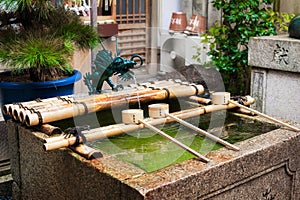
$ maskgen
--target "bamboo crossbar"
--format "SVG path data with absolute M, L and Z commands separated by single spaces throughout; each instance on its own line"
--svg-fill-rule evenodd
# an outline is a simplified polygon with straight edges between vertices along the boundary
M 120 124 L 116 124 L 104 127 L 95 128 L 88 131 L 83 131 L 81 135 L 79 135 L 79 142 L 86 142 L 95 140 L 102 139 L 113 136 L 128 132 L 136 131 L 145 127 L 143 124 L 130 124 L 126 125 L 122 123 Z M 210 113 L 216 111 L 230 109 L 238 107 L 234 104 L 230 103 L 226 105 L 211 105 L 184 110 L 183 110 L 177 112 L 173 112 L 172 115 L 177 117 L 181 119 L 184 119 L 193 117 L 207 113 Z M 45 143 L 42 147 L 47 151 L 53 150 L 61 148 L 68 147 L 76 143 L 76 137 L 65 138 L 61 136 L 57 138 L 49 138 L 45 139 Z M 153 126 L 166 123 L 170 123 L 175 121 L 173 118 L 167 117 L 165 118 L 157 118 L 155 119 L 151 118 L 147 118 L 143 120 Z M 243 101 L 244 105 L 250 105 L 254 103 L 254 99 L 248 96 L 246 101 Z

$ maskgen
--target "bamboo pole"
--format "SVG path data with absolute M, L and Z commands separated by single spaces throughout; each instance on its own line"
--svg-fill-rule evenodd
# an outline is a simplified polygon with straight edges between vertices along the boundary
M 124 92 L 119 92 L 116 94 L 104 94 L 92 96 L 82 97 L 76 99 L 76 103 L 73 98 L 73 101 L 59 101 L 48 103 L 48 104 L 44 102 L 29 106 L 23 106 L 14 110 L 13 115 L 14 119 L 22 122 L 26 122 L 25 121 L 26 116 L 35 115 L 35 112 L 41 112 L 39 113 L 45 112 L 49 112 L 50 113 L 55 112 L 58 110 L 69 110 L 70 113 L 72 110 L 68 104 L 73 103 L 72 106 L 73 108 L 74 103 L 80 104 L 82 102 L 86 102 L 83 104 L 88 104 L 90 105 L 94 103 L 95 107 L 98 105 L 94 102 L 100 102 L 100 106 L 102 106 L 98 109 L 103 109 L 108 108 L 111 106 L 112 102 L 117 103 L 120 98 L 130 99 L 129 95 L 136 93 L 136 95 L 139 95 L 139 93 L 151 92 L 154 90 L 150 89 L 145 89 L 141 91 L 130 92 L 132 93 Z M 97 110 L 97 108 L 92 108 L 94 107 L 93 106 L 89 106 L 90 110 L 89 112 L 95 112 L 92 110 Z M 103 106 L 103 105 L 105 101 L 107 105 Z M 72 118 L 72 115 L 68 116 Z
M 83 131 L 81 132 L 83 133 L 78 136 L 79 140 L 79 143 L 82 143 L 99 139 L 107 138 L 113 136 L 121 134 L 126 132 L 130 132 L 144 128 L 143 124 L 127 124 L 129 125 L 121 124 L 115 124 L 107 127 L 110 127 L 106 129 L 99 128 L 95 131 L 91 130 L 91 132 L 89 131 Z M 76 137 L 72 136 L 70 138 L 66 138 L 62 136 L 58 136 L 58 138 L 57 139 L 49 138 L 44 139 L 45 142 L 43 146 L 43 149 L 47 151 L 54 150 L 71 146 L 75 144 L 77 139 Z
M 166 99 L 168 95 L 167 91 L 161 90 L 152 90 L 144 94 L 134 94 L 130 96 L 124 97 L 124 96 L 120 99 L 108 99 L 95 102 L 85 102 L 85 104 L 76 104 L 68 106 L 63 109 L 47 111 L 48 112 L 40 112 L 40 116 L 36 113 L 31 113 L 25 116 L 25 122 L 27 126 L 32 126 L 40 124 L 40 119 L 42 117 L 43 123 L 47 123 L 64 119 L 70 118 L 76 116 L 82 115 L 86 113 L 91 113 L 110 108 L 110 107 L 123 105 L 129 103 L 135 103 L 139 100 L 143 102 L 153 100 L 161 100 Z
M 40 100 L 35 102 L 36 101 L 25 102 L 14 104 L 9 104 L 9 115 L 11 115 L 16 121 L 20 121 L 23 122 L 25 117 L 24 112 L 32 112 L 33 110 L 37 111 L 38 110 L 42 110 L 49 109 L 52 107 L 58 108 L 59 107 L 63 106 L 64 104 L 68 104 L 73 103 L 74 99 L 68 96 L 66 97 L 58 97 Z
M 68 96 L 55 97 L 44 99 L 38 99 L 31 101 L 23 102 L 19 103 L 7 104 L 3 106 L 3 113 L 6 115 L 11 115 L 13 110 L 16 108 L 20 108 L 24 107 L 28 108 L 32 108 L 32 106 L 40 106 L 47 102 L 48 103 L 57 103 L 57 101 L 61 100 L 70 101 L 74 101 L 74 100 L 73 96 L 67 95 Z M 177 85 L 175 84 L 179 85 L 181 84 L 177 81 L 171 79 L 171 80 L 156 81 L 156 82 L 141 84 L 135 84 L 143 87 L 133 87 L 132 90 L 137 89 L 141 90 L 145 89 L 150 90 L 154 88 L 160 88 L 172 86 Z M 108 95 L 107 94 L 93 95 L 86 97 L 81 97 L 76 100 L 78 101 L 83 100 L 88 101 L 98 97 L 102 98 L 106 96 L 114 96 L 121 94 L 125 94 L 129 91 L 125 90 L 124 91 L 120 91 L 116 93 L 115 94 L 111 93 Z
M 292 130 L 298 132 L 300 132 L 300 129 L 298 128 L 281 121 L 267 115 L 255 110 L 242 105 L 237 102 L 230 100 L 228 100 L 228 102 L 235 105 L 239 107 L 250 111 L 257 115 L 261 116 L 272 121 L 280 124 L 291 129 Z
M 237 109 L 234 109 L 234 112 L 239 113 L 246 115 L 253 116 L 256 114 L 252 112 L 243 108 L 238 107 Z
M 114 96 L 110 98 L 96 97 L 93 101 L 89 101 L 79 102 L 73 104 L 67 105 L 62 109 L 48 110 L 30 113 L 25 116 L 25 124 L 28 126 L 33 126 L 37 125 L 41 123 L 47 123 L 85 114 L 86 113 L 97 112 L 104 109 L 107 109 L 114 106 L 120 106 L 126 104 L 141 102 L 147 102 L 151 101 L 164 100 L 168 98 L 181 97 L 195 95 L 203 93 L 204 89 L 202 85 L 194 85 L 184 86 L 175 86 L 160 90 L 148 90 L 133 92 L 130 94 Z
M 163 85 L 159 83 L 155 83 L 155 84 L 148 85 L 148 88 L 156 89 L 160 89 L 172 86 L 180 86 L 181 84 L 173 82 L 166 82 L 168 83 L 164 83 Z
M 36 106 L 28 107 L 27 109 L 27 107 L 15 109 L 14 110 L 12 115 L 14 119 L 23 123 L 25 122 L 25 119 L 26 115 L 30 115 L 30 114 L 38 111 L 39 112 L 46 112 L 58 110 L 63 109 L 67 106 L 74 105 L 70 102 L 65 102 L 67 101 L 60 102 L 62 101 L 57 101 L 57 102 L 49 104 L 40 104 Z
M 66 119 L 71 117 L 81 115 L 85 113 L 85 106 L 81 104 L 72 105 L 70 104 L 69 103 L 68 107 L 64 107 L 63 109 L 47 110 L 47 112 L 42 112 L 38 111 L 33 113 L 29 113 L 25 116 L 25 120 L 24 121 L 27 126 L 33 126 L 45 123 L 49 123 L 55 121 Z
M 37 117 L 39 122 L 43 121 L 45 123 L 51 122 L 52 119 L 43 119 L 43 113 L 47 116 L 51 115 L 54 116 L 58 116 L 54 112 L 57 110 L 65 110 L 66 114 L 62 114 L 63 118 L 57 117 L 59 118 L 54 117 L 54 121 L 63 119 L 67 116 L 68 118 L 86 113 L 95 112 L 115 106 L 123 105 L 126 103 L 136 103 L 137 99 L 142 102 L 147 100 L 151 95 L 152 97 L 148 100 L 164 100 L 162 99 L 186 96 L 202 94 L 204 90 L 203 86 L 190 84 L 191 85 L 183 85 L 171 80 L 166 81 L 154 82 L 148 86 L 152 88 L 133 89 L 128 91 L 126 90 L 115 93 L 92 95 L 84 97 L 80 97 L 75 99 L 71 96 L 54 97 L 46 99 L 24 102 L 16 104 L 8 104 L 3 107 L 4 114 L 13 116 L 12 117 L 17 121 L 24 123 L 28 126 L 37 125 Z M 69 103 L 73 105 L 78 104 L 82 104 L 82 106 L 75 105 L 74 108 L 76 112 L 72 114 L 72 110 L 69 105 Z M 28 123 L 33 115 L 34 123 Z M 157 91 L 157 98 L 153 97 Z M 142 96 L 138 99 L 136 95 Z M 84 110 L 82 107 L 89 110 Z
M 44 99 L 38 99 L 30 101 L 17 103 L 7 104 L 3 106 L 3 113 L 6 115 L 12 115 L 14 109 L 19 108 L 25 107 L 29 108 L 34 105 L 37 105 L 47 103 L 56 102 L 60 99 L 65 99 L 72 100 L 72 97 L 70 96 L 63 96 L 59 97 L 55 97 Z
M 114 124 L 109 126 L 96 128 L 97 129 L 92 129 L 88 131 L 82 131 L 82 133 L 79 137 L 79 142 L 84 142 L 96 140 L 118 135 L 123 133 L 135 131 L 144 128 L 144 124 L 131 124 L 127 125 L 123 124 Z M 225 105 L 212 105 L 184 110 L 172 113 L 175 116 L 181 119 L 184 119 L 216 111 L 230 109 L 238 107 L 230 102 L 229 104 Z M 76 144 L 76 137 L 64 138 L 61 137 L 56 139 L 50 138 L 44 139 L 45 143 L 43 146 L 44 150 L 48 151 L 66 147 Z M 143 120 L 149 123 L 154 126 L 161 124 L 174 122 L 175 120 L 171 118 L 158 118 L 156 119 L 148 118 Z M 248 95 L 245 102 L 244 100 L 244 105 L 250 105 L 254 103 L 254 99 Z
M 211 99 L 204 98 L 196 96 L 192 96 L 188 98 L 201 104 L 203 104 L 207 105 L 211 104 Z
M 59 135 L 54 137 L 44 138 L 44 143 L 53 143 L 66 139 L 65 135 L 63 134 L 65 133 L 63 133 Z
M 60 97 L 55 97 L 44 99 L 39 99 L 31 101 L 25 102 L 15 103 L 11 104 L 7 104 L 3 106 L 3 112 L 5 115 L 9 115 L 18 119 L 18 117 L 22 111 L 27 110 L 33 109 L 37 111 L 41 110 L 45 110 L 46 106 L 47 107 L 57 106 L 61 104 L 65 104 L 66 102 L 70 103 L 74 103 L 74 97 L 70 96 L 62 96 Z M 93 95 L 82 97 L 75 98 L 77 102 L 82 102 L 101 101 L 102 99 L 113 98 L 120 95 L 126 95 L 130 94 L 131 91 L 121 91 L 117 93 Z M 148 88 L 148 89 L 143 88 L 142 92 L 146 91 L 150 91 L 153 89 Z
M 208 137 L 213 140 L 222 144 L 228 148 L 233 150 L 237 151 L 241 150 L 239 148 L 229 143 L 214 135 L 209 133 L 209 132 L 203 130 L 185 121 L 171 114 L 167 113 L 164 114 L 171 118 L 172 118 L 176 121 L 195 131 L 207 137 Z
M 194 150 L 172 137 L 160 130 L 153 126 L 149 123 L 143 120 L 139 120 L 139 122 L 145 125 L 145 127 L 146 127 L 162 136 L 187 151 L 201 160 L 205 162 L 208 162 L 211 161 L 204 156 L 200 154 Z
M 57 133 L 57 135 L 62 134 L 62 130 L 58 127 L 53 126 L 49 124 L 44 124 L 40 126 L 36 126 L 35 129 L 44 133 L 50 136 L 52 135 L 56 135 Z
M 89 160 L 96 158 L 98 158 L 103 157 L 102 153 L 100 151 L 90 147 L 84 144 L 77 144 L 79 145 L 69 147 L 71 150 Z
M 112 125 L 96 128 L 95 129 L 85 130 L 81 131 L 82 134 L 88 134 L 96 132 L 102 132 L 112 130 L 115 128 L 113 126 L 116 124 Z M 62 133 L 61 135 L 54 137 L 46 138 L 44 139 L 44 143 L 50 143 L 59 141 L 63 139 L 66 139 L 67 138 L 65 133 Z

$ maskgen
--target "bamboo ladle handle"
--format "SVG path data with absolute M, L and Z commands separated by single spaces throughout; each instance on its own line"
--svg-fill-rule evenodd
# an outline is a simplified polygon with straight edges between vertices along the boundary
M 243 108 L 252 112 L 258 115 L 266 118 L 270 120 L 280 124 L 289 128 L 294 131 L 299 132 L 300 132 L 300 129 L 298 128 L 281 121 L 267 115 L 255 110 L 240 104 L 237 102 L 232 100 L 228 100 L 228 102 L 237 106 L 241 108 Z
M 222 144 L 228 148 L 232 150 L 239 151 L 240 149 L 234 145 L 233 145 L 226 141 L 214 135 L 209 133 L 209 132 L 203 130 L 185 121 L 171 114 L 167 113 L 165 113 L 168 117 L 172 118 L 176 121 L 195 131 L 197 131 L 196 132 L 208 137 L 213 140 Z

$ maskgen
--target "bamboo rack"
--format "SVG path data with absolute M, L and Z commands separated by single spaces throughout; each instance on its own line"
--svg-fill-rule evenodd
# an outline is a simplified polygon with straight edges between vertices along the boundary
M 189 84 L 177 82 L 170 80 L 169 81 L 148 83 L 149 84 L 132 86 L 131 90 L 126 90 L 118 92 L 114 92 L 105 94 L 93 95 L 83 97 L 75 98 L 71 96 L 51 98 L 37 101 L 33 101 L 15 104 L 10 104 L 4 105 L 3 110 L 6 115 L 10 115 L 14 120 L 19 121 L 27 126 L 34 126 L 52 122 L 90 113 L 99 111 L 113 107 L 134 103 L 143 102 L 155 101 L 178 97 L 182 97 L 202 94 L 205 91 L 202 85 Z
M 60 103 L 61 100 L 72 100 L 72 97 L 70 96 L 62 96 L 60 97 L 56 97 L 44 99 L 36 99 L 36 100 L 19 103 L 15 103 L 9 104 L 4 105 L 2 110 L 4 115 L 8 115 L 13 116 L 14 111 L 17 112 L 20 110 L 37 106 L 48 105 L 52 105 L 55 103 Z
M 116 124 L 104 127 L 95 128 L 88 131 L 83 131 L 79 138 L 79 142 L 84 142 L 96 140 L 118 135 L 123 133 L 135 131 L 146 127 L 142 124 L 126 124 L 122 123 L 120 124 Z M 230 103 L 225 105 L 211 105 L 184 110 L 172 113 L 172 115 L 178 117 L 176 118 L 184 119 L 208 113 L 215 111 L 230 109 L 238 107 L 234 104 Z M 65 138 L 60 136 L 56 138 L 49 138 L 45 139 L 45 142 L 43 146 L 44 150 L 48 151 L 66 147 L 76 144 L 76 137 Z M 175 121 L 173 118 L 168 117 L 164 118 L 147 118 L 143 120 L 143 121 L 152 125 L 153 126 L 165 123 L 170 123 Z M 245 101 L 244 100 L 244 105 L 250 105 L 254 103 L 254 99 L 248 95 Z

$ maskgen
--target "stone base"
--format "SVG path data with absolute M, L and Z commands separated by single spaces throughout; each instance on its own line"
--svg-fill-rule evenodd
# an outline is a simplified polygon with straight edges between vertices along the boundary
M 255 98 L 256 102 L 252 106 L 254 109 L 267 114 L 268 115 L 277 117 L 279 116 L 284 119 L 287 119 L 293 121 L 300 122 L 300 110 L 299 106 L 300 92 L 299 93 L 300 85 L 300 73 L 291 72 L 274 70 L 253 67 L 252 74 L 252 89 L 251 96 Z
M 7 128 L 6 121 L 5 123 L 1 110 L 0 112 L 0 199 L 8 199 L 12 194 L 12 178 L 10 172 L 9 154 L 8 149 Z M 0 95 L 0 101 L 1 99 L 1 93 Z M 2 107 L 1 102 L 0 105 Z
M 213 161 L 206 164 L 195 159 L 191 159 L 162 169 L 151 173 L 147 173 L 136 167 L 104 154 L 103 158 L 96 159 L 89 161 L 67 149 L 61 149 L 49 152 L 43 150 L 43 138 L 48 137 L 41 132 L 35 132 L 9 121 L 9 140 L 12 156 L 12 169 L 14 181 L 13 187 L 14 199 L 160 199 L 244 199 L 267 199 L 296 200 L 300 199 L 300 159 L 299 155 L 300 149 L 300 134 L 286 129 L 279 129 L 235 144 L 242 150 L 237 152 L 223 148 L 205 155 Z
M 0 121 L 0 162 L 4 160 L 10 159 L 9 158 L 8 147 L 7 130 L 7 126 L 5 121 Z
M 300 95 L 299 91 L 300 87 L 300 40 L 290 38 L 286 35 L 282 35 L 276 36 L 255 37 L 250 39 L 249 48 L 249 65 L 253 66 L 251 85 L 251 96 L 255 98 L 256 102 L 252 107 L 257 110 L 272 116 L 279 116 L 282 118 L 298 122 L 300 122 L 300 110 L 299 103 Z

